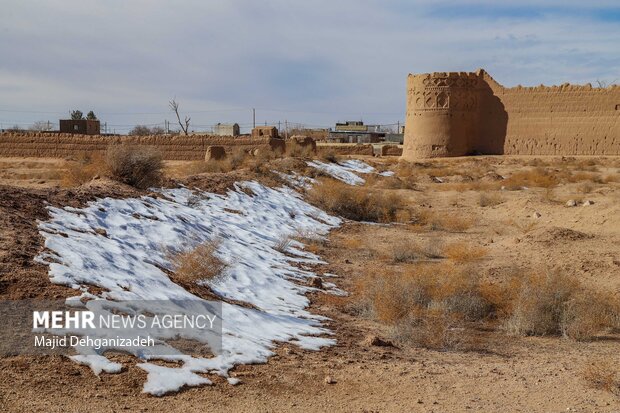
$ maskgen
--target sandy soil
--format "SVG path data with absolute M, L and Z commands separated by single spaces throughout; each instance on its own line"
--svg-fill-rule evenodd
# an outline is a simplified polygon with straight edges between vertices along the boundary
M 351 311 L 347 301 L 315 293 L 311 298 L 313 311 L 331 317 L 329 324 L 339 344 L 319 352 L 302 351 L 290 344 L 281 345 L 266 365 L 240 366 L 232 373 L 243 382 L 235 387 L 216 377 L 214 386 L 188 389 L 176 394 L 158 398 L 140 393 L 145 376 L 129 356 L 116 356 L 126 367 L 122 374 L 94 376 L 90 370 L 59 356 L 0 358 L 0 407 L 5 411 L 246 411 L 463 412 L 473 411 L 574 412 L 620 412 L 620 400 L 611 393 L 591 388 L 583 378 L 583 369 L 593 361 L 604 360 L 611 366 L 620 366 L 620 335 L 610 333 L 588 343 L 554 337 L 511 337 L 499 331 L 478 331 L 479 339 L 485 342 L 485 351 L 443 352 L 407 347 L 369 345 L 368 336 L 389 337 L 389 327 Z M 499 277 L 513 267 L 559 268 L 578 277 L 586 285 L 620 295 L 620 184 L 612 182 L 583 187 L 583 183 L 563 184 L 550 193 L 544 189 L 498 191 L 503 202 L 494 206 L 479 206 L 479 192 L 450 190 L 448 179 L 439 184 L 426 175 L 415 190 L 398 190 L 412 203 L 440 213 L 474 217 L 476 224 L 465 232 L 425 231 L 406 225 L 372 225 L 349 222 L 331 234 L 328 242 L 314 247 L 329 264 L 316 269 L 319 273 L 330 272 L 341 277 L 328 280 L 351 292 L 358 276 L 388 269 L 400 270 L 408 264 L 394 264 L 389 257 L 396 243 L 406 238 L 443 242 L 464 241 L 487 248 L 488 256 L 478 264 L 485 277 Z M 36 220 L 46 219 L 45 201 L 55 205 L 78 205 L 100 196 L 135 196 L 134 190 L 109 183 L 73 189 L 32 189 L 32 182 L 22 182 L 28 189 L 0 186 L 0 299 L 65 297 L 73 291 L 49 284 L 46 267 L 31 262 L 43 242 L 36 232 Z M 221 191 L 246 174 L 192 177 L 191 185 Z M 490 159 L 487 166 L 503 176 L 523 169 L 530 158 Z M 620 160 L 601 161 L 596 168 L 603 174 L 619 173 Z M 567 199 L 594 202 L 590 206 L 565 207 Z M 453 160 L 451 164 L 464 166 L 469 160 Z

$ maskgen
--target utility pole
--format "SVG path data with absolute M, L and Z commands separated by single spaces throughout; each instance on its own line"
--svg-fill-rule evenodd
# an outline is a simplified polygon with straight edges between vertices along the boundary
M 253 128 L 256 128 L 256 113 L 255 108 L 252 109 L 253 115 Z
M 285 139 L 288 140 L 288 122 L 289 121 L 285 120 Z
M 281 128 L 281 121 L 278 121 L 278 132 L 280 132 Z

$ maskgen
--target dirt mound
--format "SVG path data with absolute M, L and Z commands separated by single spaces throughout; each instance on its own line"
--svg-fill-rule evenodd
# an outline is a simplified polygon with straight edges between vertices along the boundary
M 560 227 L 554 227 L 550 228 L 542 228 L 534 231 L 530 234 L 528 234 L 527 239 L 533 242 L 546 243 L 555 243 L 565 241 L 577 241 L 582 240 L 591 239 L 595 236 L 582 232 Z
M 47 266 L 35 263 L 33 258 L 43 249 L 43 238 L 39 235 L 38 221 L 48 220 L 47 206 L 65 207 L 63 206 L 82 207 L 88 202 L 103 197 L 120 197 L 136 196 L 142 193 L 121 184 L 101 180 L 99 183 L 91 183 L 69 190 L 50 189 L 36 190 L 5 186 L 0 186 L 0 299 L 60 298 L 76 295 L 73 291 L 65 287 L 52 285 L 49 280 Z

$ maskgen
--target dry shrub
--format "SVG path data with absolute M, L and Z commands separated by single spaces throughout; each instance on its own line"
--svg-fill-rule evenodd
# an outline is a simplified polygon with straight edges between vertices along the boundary
M 225 269 L 225 265 L 216 255 L 218 241 L 209 241 L 198 245 L 194 248 L 168 253 L 168 257 L 173 266 L 174 274 L 174 281 L 183 286 L 194 284 L 199 281 L 207 280 L 211 280 L 218 276 Z
M 584 182 L 580 184 L 579 185 L 576 189 L 576 190 L 578 193 L 587 194 L 591 193 L 594 189 L 595 188 L 593 184 L 589 182 Z
M 163 162 L 161 154 L 152 148 L 123 145 L 108 146 L 105 157 L 106 168 L 110 178 L 140 189 L 145 189 L 160 183 L 162 178 Z
M 335 163 L 336 163 L 340 160 L 336 153 L 332 150 L 324 150 L 320 151 L 320 159 L 321 159 L 328 162 Z
M 471 262 L 480 260 L 488 254 L 488 250 L 486 248 L 478 246 L 473 246 L 468 243 L 464 242 L 456 242 L 447 245 L 443 251 L 443 255 L 452 260 L 461 263 Z
M 86 153 L 78 156 L 76 160 L 67 162 L 66 169 L 62 172 L 61 179 L 61 184 L 66 187 L 78 186 L 90 181 L 96 176 L 101 175 L 105 175 L 105 163 L 102 155 L 98 153 Z
M 383 274 L 376 276 L 369 276 L 363 279 L 361 286 L 357 288 L 364 298 L 369 299 L 375 316 L 381 321 L 393 324 L 409 315 L 414 309 L 419 307 L 424 308 L 431 304 L 432 294 L 436 282 L 425 274 L 408 273 L 406 274 Z
M 479 321 L 495 316 L 496 306 L 487 296 L 487 283 L 482 281 L 479 275 L 470 269 L 457 268 L 450 265 L 426 264 L 416 266 L 412 271 L 401 274 L 385 274 L 361 278 L 355 291 L 357 298 L 369 308 L 368 313 L 393 327 L 394 339 L 401 343 L 436 349 L 454 349 L 461 348 L 464 342 L 469 340 L 469 334 L 464 328 L 466 322 Z
M 362 248 L 364 244 L 361 239 L 357 238 L 345 238 L 339 242 L 340 246 L 341 246 L 347 249 L 358 249 Z
M 609 296 L 592 291 L 581 286 L 576 278 L 555 271 L 549 272 L 535 273 L 523 278 L 516 287 L 516 295 L 511 316 L 506 321 L 505 326 L 508 331 L 521 335 L 561 335 L 578 340 L 586 340 L 591 339 L 606 329 L 615 327 L 619 311 L 616 301 Z
M 277 239 L 273 247 L 275 250 L 281 253 L 286 253 L 289 247 L 290 247 L 293 240 L 294 239 L 287 235 L 284 235 Z
M 183 169 L 183 173 L 187 175 L 193 175 L 205 173 L 224 173 L 229 172 L 233 169 L 230 159 L 224 159 L 220 160 L 196 161 L 186 164 Z
M 416 180 L 416 176 L 407 176 L 403 177 L 393 176 L 389 176 L 379 180 L 379 184 L 384 188 L 389 189 L 402 189 L 413 190 L 417 189 Z
M 402 196 L 394 192 L 373 190 L 365 187 L 352 186 L 335 180 L 325 179 L 315 186 L 308 192 L 308 199 L 322 209 L 349 219 L 358 221 L 379 222 L 385 223 L 392 222 L 406 222 L 409 218 L 404 200 Z
M 520 171 L 513 174 L 501 183 L 509 190 L 518 190 L 524 187 L 532 187 L 549 188 L 554 187 L 559 183 L 557 177 L 549 171 L 543 168 L 539 167 L 528 171 Z
M 473 226 L 475 222 L 474 218 L 470 215 L 460 215 L 447 213 L 443 214 L 435 213 L 431 213 L 427 219 L 430 226 L 430 229 L 435 231 L 440 230 L 451 232 L 465 232 Z
M 392 331 L 392 337 L 394 341 L 402 345 L 411 345 L 424 348 L 436 350 L 457 350 L 468 346 L 463 345 L 466 338 L 459 319 L 453 315 L 437 309 L 419 310 L 411 314 L 394 325 Z
M 291 140 L 286 142 L 286 150 L 285 152 L 286 156 L 293 157 L 307 158 L 312 157 L 315 153 L 315 151 L 311 145 L 300 145 L 297 141 Z
M 447 264 L 421 264 L 402 274 L 384 274 L 364 278 L 362 287 L 359 291 L 367 298 L 371 300 L 375 314 L 379 320 L 394 323 L 420 309 L 438 309 L 467 320 L 481 320 L 493 315 L 495 307 L 493 302 L 489 300 L 484 290 L 487 283 L 483 281 L 476 271 L 467 267 L 457 267 Z
M 614 364 L 609 362 L 608 360 L 600 360 L 588 364 L 583 371 L 582 375 L 586 382 L 592 387 L 596 389 L 606 391 L 620 397 L 620 374 L 616 372 Z
M 478 203 L 480 207 L 496 206 L 505 202 L 505 200 L 500 194 L 494 193 L 484 192 L 479 194 Z
M 234 170 L 242 166 L 249 155 L 246 149 L 242 147 L 234 147 L 229 155 L 227 153 L 227 159 L 230 163 L 232 169 Z
M 423 244 L 406 239 L 403 239 L 393 247 L 392 256 L 392 261 L 395 263 L 408 263 L 417 261 L 423 259 L 436 259 L 443 258 L 443 243 L 439 240 L 432 239 Z

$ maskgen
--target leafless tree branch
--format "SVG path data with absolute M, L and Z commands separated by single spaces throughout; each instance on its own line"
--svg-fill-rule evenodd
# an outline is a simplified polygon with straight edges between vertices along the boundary
M 181 128 L 185 135 L 188 135 L 188 131 L 190 123 L 191 118 L 187 116 L 186 115 L 183 122 L 182 122 L 180 117 L 179 110 L 179 105 L 174 98 L 169 102 L 170 108 L 173 110 L 176 115 L 179 124 Z

